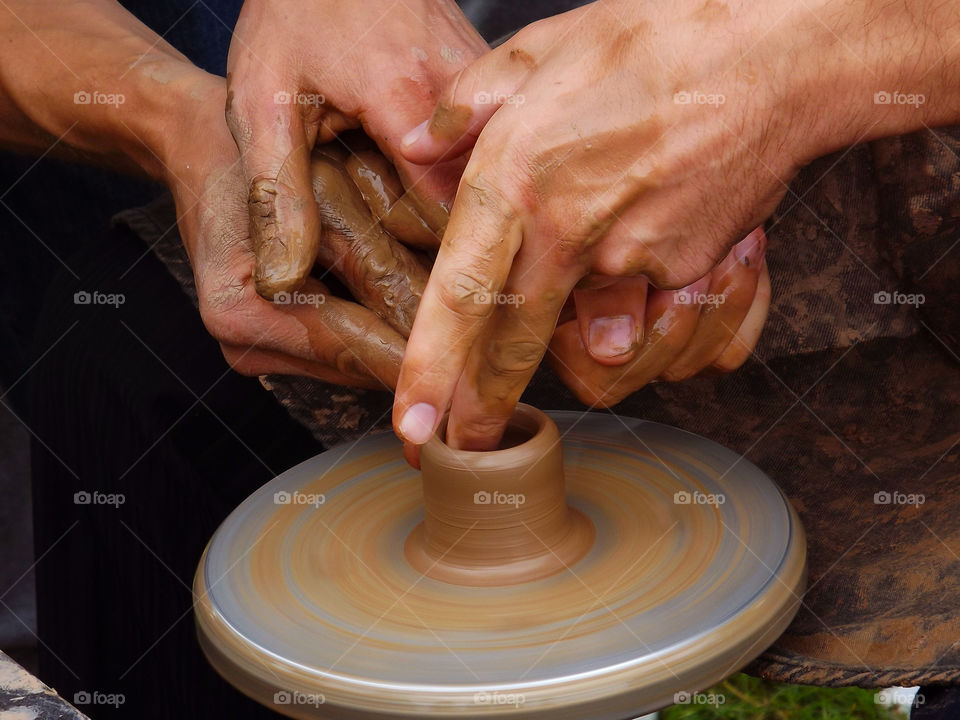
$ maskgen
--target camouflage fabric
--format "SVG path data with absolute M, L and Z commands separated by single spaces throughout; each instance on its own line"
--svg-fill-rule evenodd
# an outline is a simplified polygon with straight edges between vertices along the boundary
M 753 359 L 731 376 L 650 385 L 625 400 L 614 412 L 678 426 L 725 444 L 765 470 L 789 494 L 808 532 L 810 581 L 800 612 L 786 632 L 749 670 L 769 679 L 808 684 L 883 686 L 960 682 L 960 446 L 960 261 L 960 130 L 932 131 L 856 146 L 814 162 L 797 177 L 780 207 L 767 223 L 773 302 L 767 326 Z M 340 388 L 301 378 L 268 376 L 262 384 L 324 444 L 331 445 L 390 427 L 390 394 Z M 119 218 L 140 233 L 195 301 L 192 275 L 174 226 L 175 218 L 169 197 Z M 544 409 L 584 409 L 547 369 L 539 371 L 523 400 Z

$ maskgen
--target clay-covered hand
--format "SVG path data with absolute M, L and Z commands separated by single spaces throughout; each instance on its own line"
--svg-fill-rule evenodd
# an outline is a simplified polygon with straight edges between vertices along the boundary
M 494 448 L 518 398 L 543 357 L 567 296 L 585 276 L 645 277 L 662 290 L 680 289 L 704 276 L 773 211 L 799 167 L 836 146 L 891 128 L 895 110 L 870 123 L 863 114 L 876 107 L 863 88 L 893 78 L 879 60 L 867 71 L 836 38 L 838 19 L 827 10 L 787 2 L 757 3 L 686 0 L 669 4 L 602 0 L 529 26 L 451 79 L 433 116 L 404 137 L 405 158 L 423 164 L 471 150 L 444 238 L 406 351 L 394 409 L 394 427 L 405 440 L 420 444 L 430 436 L 449 405 L 448 443 Z M 847 31 L 849 40 L 867 58 L 865 30 Z M 828 50 L 830 81 L 824 78 Z
M 201 314 L 208 330 L 219 341 L 225 357 L 234 369 L 246 375 L 277 373 L 309 376 L 341 385 L 376 388 L 395 386 L 405 344 L 404 335 L 378 314 L 357 303 L 335 297 L 323 283 L 309 277 L 299 290 L 286 292 L 269 301 L 257 294 L 254 283 L 256 263 L 249 231 L 246 184 L 236 146 L 223 120 L 224 89 L 221 79 L 213 79 L 190 94 L 203 97 L 189 122 L 204 124 L 202 135 L 183 127 L 175 157 L 168 164 L 177 171 L 170 182 L 176 201 L 180 229 L 194 270 Z M 341 239 L 357 228 L 359 210 L 345 219 L 338 215 L 339 230 L 331 235 Z M 370 262 L 358 262 L 343 271 L 360 279 L 371 274 Z M 388 248 L 393 238 L 378 236 L 364 240 Z M 362 230 L 372 234 L 378 223 L 363 221 Z
M 398 153 L 400 139 L 409 128 L 429 116 L 447 79 L 488 48 L 452 0 L 372 0 L 358 4 L 328 0 L 306 3 L 295 0 L 245 0 L 229 51 L 227 120 L 240 151 L 257 265 L 255 279 L 257 289 L 265 298 L 300 288 L 318 257 L 330 266 L 329 247 L 324 253 L 323 222 L 312 199 L 311 148 L 347 129 L 362 126 L 396 166 L 409 192 L 402 205 L 416 205 L 423 220 L 410 220 L 400 208 L 384 222 L 405 224 L 405 239 L 414 245 L 438 245 L 447 217 L 438 203 L 453 196 L 464 163 L 462 159 L 426 166 L 413 165 Z
M 680 381 L 702 372 L 730 372 L 746 362 L 760 337 L 770 302 L 770 281 L 764 257 L 766 242 L 762 229 L 757 229 L 733 248 L 719 265 L 702 279 L 677 291 L 651 289 L 644 278 L 624 278 L 602 288 L 574 290 L 575 317 L 560 323 L 549 346 L 548 362 L 564 383 L 589 407 L 610 407 L 653 380 Z M 464 445 L 470 445 L 470 438 L 464 438 Z
M 395 386 L 405 343 L 403 328 L 410 318 L 410 303 L 385 303 L 385 293 L 370 292 L 364 297 L 378 312 L 333 296 L 321 283 L 310 279 L 301 291 L 268 303 L 254 289 L 255 263 L 247 213 L 247 187 L 237 148 L 223 118 L 226 96 L 225 79 L 204 73 L 113 0 L 60 1 L 10 0 L 0 8 L 0 66 L 5 70 L 0 87 L 0 146 L 94 162 L 152 178 L 170 188 L 176 201 L 179 227 L 194 270 L 201 314 L 209 331 L 218 339 L 229 362 L 243 374 L 282 373 L 306 375 L 337 383 L 369 387 Z M 338 270 L 347 283 L 363 281 L 375 289 L 370 279 L 390 277 L 381 257 L 397 244 L 392 237 L 372 231 L 362 212 L 338 224 L 338 235 L 363 235 L 356 244 L 374 248 L 367 261 L 348 263 Z M 381 158 L 372 157 L 370 181 L 383 181 L 395 196 L 398 181 Z M 408 289 L 426 280 L 409 262 L 405 267 Z

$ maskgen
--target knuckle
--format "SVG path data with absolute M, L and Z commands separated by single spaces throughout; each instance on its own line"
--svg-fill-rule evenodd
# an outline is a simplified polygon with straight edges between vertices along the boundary
M 663 371 L 660 376 L 660 380 L 667 382 L 681 382 L 694 376 L 695 372 L 690 368 L 684 365 L 685 366 L 679 366 L 671 367 Z
M 232 82 L 228 79 L 228 90 L 224 116 L 228 127 L 236 139 L 249 138 L 251 130 L 249 118 L 255 105 L 252 86 L 245 82 Z
M 484 415 L 480 416 L 470 416 L 457 419 L 457 432 L 461 437 L 470 438 L 486 438 L 495 437 L 502 433 L 505 427 L 506 422 L 504 418 L 500 416 L 494 416 Z
M 597 263 L 596 271 L 616 277 L 633 277 L 647 270 L 651 263 L 651 253 L 643 244 L 636 242 L 620 243 L 614 250 L 606 252 L 603 259 Z
M 489 317 L 493 313 L 494 305 L 492 299 L 497 290 L 489 279 L 483 274 L 476 271 L 458 270 L 452 273 L 440 287 L 439 292 L 439 298 L 442 304 L 457 316 L 472 319 L 481 319 Z
M 525 165 L 499 163 L 495 166 L 485 169 L 474 164 L 468 166 L 461 179 L 459 190 L 470 196 L 475 206 L 484 208 L 509 222 L 515 221 L 519 213 L 515 201 L 527 197 L 529 182 L 521 169 Z M 500 149 L 492 157 L 512 157 L 511 152 Z M 481 144 L 477 145 L 477 156 L 491 149 Z
M 730 373 L 741 367 L 749 357 L 749 353 L 734 352 L 736 353 L 725 353 L 710 366 L 721 373 Z
M 370 373 L 361 359 L 351 348 L 344 346 L 335 351 L 331 360 L 331 364 L 342 374 L 354 377 L 368 377 Z
M 496 377 L 507 377 L 524 376 L 533 372 L 539 365 L 546 348 L 543 344 L 537 341 L 520 341 L 498 340 L 490 345 L 484 356 L 487 372 Z
M 255 340 L 253 329 L 254 323 L 246 307 L 247 290 L 245 286 L 226 286 L 212 292 L 200 292 L 199 297 L 199 306 L 201 319 L 209 334 L 220 343 L 242 346 L 252 346 Z
M 715 265 L 714 261 L 705 255 L 700 257 L 680 257 L 674 258 L 667 262 L 656 260 L 645 273 L 655 287 L 664 290 L 679 290 L 689 285 L 703 277 L 712 270 Z

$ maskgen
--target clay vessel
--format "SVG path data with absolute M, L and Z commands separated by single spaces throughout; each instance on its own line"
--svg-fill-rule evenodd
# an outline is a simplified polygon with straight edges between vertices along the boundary
M 481 452 L 452 449 L 444 441 L 446 422 L 442 423 L 436 435 L 420 449 L 425 513 L 424 521 L 410 534 L 405 545 L 406 557 L 417 570 L 432 578 L 459 585 L 484 586 L 512 585 L 543 578 L 573 567 L 593 545 L 596 531 L 587 516 L 567 505 L 561 442 L 555 422 L 542 412 L 523 403 L 517 407 L 498 450 Z

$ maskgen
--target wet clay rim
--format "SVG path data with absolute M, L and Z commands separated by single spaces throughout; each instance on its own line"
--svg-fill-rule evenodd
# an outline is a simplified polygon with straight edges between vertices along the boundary
M 424 522 L 417 526 L 405 542 L 405 557 L 421 573 L 437 580 L 467 586 L 509 585 L 540 579 L 570 568 L 590 550 L 597 535 L 594 526 L 583 513 L 567 505 L 561 441 L 556 424 L 544 413 L 528 405 L 519 404 L 508 426 L 499 450 L 482 452 L 453 449 L 444 442 L 446 419 L 435 434 L 420 450 L 425 512 Z

